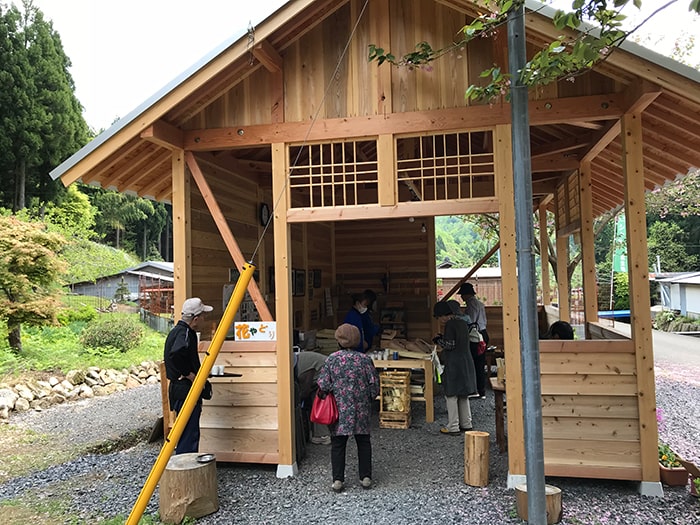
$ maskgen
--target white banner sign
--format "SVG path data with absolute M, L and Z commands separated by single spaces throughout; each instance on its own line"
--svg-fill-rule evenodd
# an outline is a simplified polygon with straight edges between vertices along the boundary
M 234 322 L 234 338 L 238 341 L 276 341 L 276 322 L 252 321 L 245 322 Z

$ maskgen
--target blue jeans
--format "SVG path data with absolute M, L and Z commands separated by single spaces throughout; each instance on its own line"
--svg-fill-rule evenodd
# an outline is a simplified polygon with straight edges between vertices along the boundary
M 199 424 L 202 408 L 201 403 L 197 403 L 194 408 L 191 415 L 177 444 L 175 454 L 196 453 L 199 451 L 199 447 L 200 431 Z M 176 400 L 171 407 L 174 410 L 179 414 L 181 409 L 184 404 L 184 400 Z

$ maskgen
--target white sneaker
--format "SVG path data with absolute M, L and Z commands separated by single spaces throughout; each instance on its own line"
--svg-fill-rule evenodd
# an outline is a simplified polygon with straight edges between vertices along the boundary
M 344 486 L 343 482 L 339 480 L 335 480 L 332 484 L 332 490 L 336 492 L 340 492 L 343 490 Z
M 372 484 L 372 482 L 371 478 L 367 477 L 366 477 L 361 480 L 361 484 L 364 489 L 368 489 L 371 488 Z
M 331 440 L 330 436 L 315 436 L 311 438 L 311 444 L 329 445 L 331 444 Z

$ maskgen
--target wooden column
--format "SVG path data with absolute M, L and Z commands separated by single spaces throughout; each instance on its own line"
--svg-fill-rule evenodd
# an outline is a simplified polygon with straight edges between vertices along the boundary
M 378 187 L 378 201 L 381 206 L 395 206 L 397 202 L 397 184 L 395 166 L 395 152 L 394 139 L 393 135 L 379 135 L 377 142 Z
M 621 119 L 622 129 L 621 137 L 623 153 L 622 158 L 625 187 L 625 212 L 627 228 L 627 243 L 629 287 L 631 318 L 631 336 L 635 349 L 637 377 L 642 474 L 642 481 L 659 482 L 659 474 L 657 450 L 658 435 L 655 406 L 656 406 L 652 331 L 650 310 L 649 279 L 644 179 L 641 113 L 625 114 Z
M 587 322 L 597 322 L 598 315 L 597 283 L 596 274 L 594 244 L 594 228 L 592 198 L 592 185 L 591 164 L 589 160 L 581 163 L 578 176 L 580 201 L 581 225 L 581 244 L 584 309 L 584 324 L 586 328 L 586 337 L 589 337 Z
M 517 267 L 516 261 L 515 222 L 511 132 L 511 125 L 498 125 L 494 132 L 496 182 L 499 207 L 500 252 L 503 298 L 503 328 L 504 352 L 507 374 L 507 385 L 509 470 L 509 476 L 525 476 L 525 459 L 521 369 L 519 327 Z
M 278 477 L 285 477 L 296 474 L 294 411 L 293 402 L 292 361 L 292 311 L 291 276 L 291 233 L 287 218 L 289 191 L 287 184 L 287 175 L 288 171 L 286 146 L 282 143 L 272 144 L 272 184 L 274 208 L 274 255 L 276 320 L 277 332 L 277 371 L 279 452 Z
M 561 225 L 565 223 L 565 217 L 561 217 L 561 206 L 559 200 L 563 198 L 558 190 L 555 219 L 557 266 L 557 279 L 559 318 L 563 321 L 570 322 L 570 304 L 568 275 L 567 271 L 568 267 L 569 257 L 568 243 L 569 241 L 568 234 L 561 234 Z
M 550 305 L 551 301 L 549 252 L 549 247 L 547 223 L 547 205 L 542 203 L 539 207 L 540 249 L 541 253 L 540 262 L 541 260 L 542 298 L 542 305 Z
M 174 300 L 174 311 L 177 319 L 180 314 L 182 305 L 186 298 L 190 297 L 192 289 L 191 268 L 191 237 L 190 178 L 185 169 L 184 149 L 173 149 L 172 154 L 172 174 L 173 256 Z

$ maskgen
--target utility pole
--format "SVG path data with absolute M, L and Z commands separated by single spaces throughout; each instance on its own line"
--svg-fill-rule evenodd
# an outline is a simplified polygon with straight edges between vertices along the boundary
M 511 77 L 511 98 L 514 193 L 519 310 L 523 396 L 523 407 L 528 507 L 528 523 L 536 525 L 547 525 L 546 511 L 540 371 L 537 313 L 537 303 L 534 258 L 534 240 L 532 210 L 532 183 L 528 104 L 528 87 L 520 83 L 520 71 L 526 66 L 526 47 L 524 15 L 524 1 L 520 6 L 510 11 L 507 18 L 509 61 L 509 70 Z

